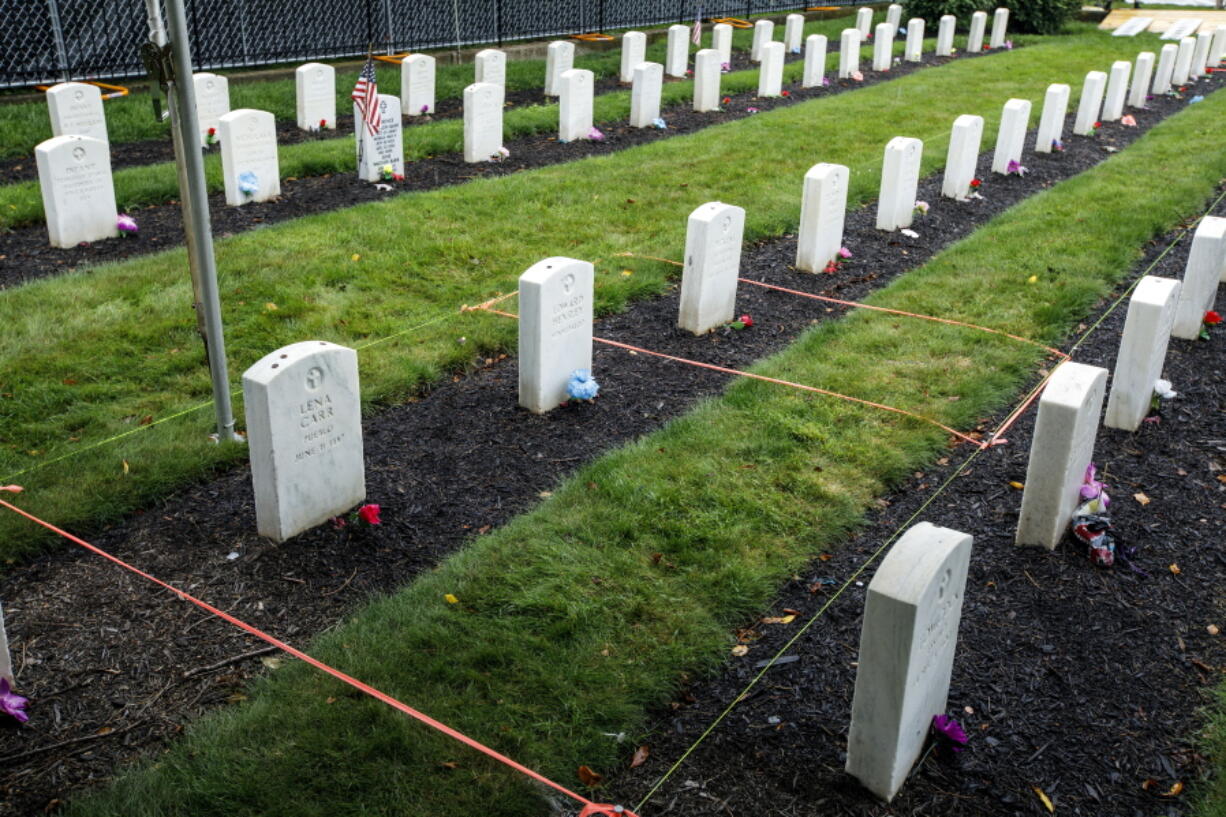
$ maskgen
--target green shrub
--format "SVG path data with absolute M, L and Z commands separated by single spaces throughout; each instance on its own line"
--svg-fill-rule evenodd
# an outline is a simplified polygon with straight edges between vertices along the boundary
M 1059 32 L 1081 5 L 1080 0 L 1014 0 L 1010 7 L 1009 31 L 1020 33 L 1052 34 Z M 967 30 L 973 11 L 982 10 L 991 15 L 997 7 L 1005 4 L 988 0 L 907 0 L 905 7 L 906 17 L 922 17 L 933 31 L 941 16 L 951 14 L 958 18 L 960 30 Z

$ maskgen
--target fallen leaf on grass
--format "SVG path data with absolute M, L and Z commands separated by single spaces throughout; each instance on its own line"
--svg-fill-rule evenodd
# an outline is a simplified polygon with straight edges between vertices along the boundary
M 458 762 L 450 761 L 439 762 L 440 767 L 452 770 L 459 768 Z
M 267 668 L 271 670 L 276 670 L 284 663 L 284 659 L 279 657 L 271 656 L 265 656 L 261 658 L 261 663 Z
M 1158 781 L 1152 778 L 1148 778 L 1141 785 L 1142 789 L 1162 797 L 1174 797 L 1179 795 L 1183 789 L 1183 782 L 1177 781 L 1165 792 L 1158 792 L 1157 789 L 1160 785 Z
M 593 787 L 599 785 L 603 780 L 603 776 L 584 765 L 578 768 L 577 774 L 582 783 L 586 786 Z
M 650 753 L 648 745 L 642 745 L 635 751 L 630 764 L 630 768 L 635 768 L 643 764 L 647 759 Z
M 819 560 L 824 562 L 829 560 L 832 558 L 832 554 L 826 553 L 822 553 L 818 556 Z
M 781 617 L 766 617 L 762 619 L 762 623 L 767 624 L 787 624 L 792 622 L 797 616 L 789 614 Z
M 1055 813 L 1054 805 L 1046 793 L 1040 788 L 1036 786 L 1031 786 L 1032 789 L 1040 800 L 1049 813 Z
M 1010 481 L 1008 484 L 1013 488 L 1019 490 L 1024 490 L 1024 483 L 1017 481 Z
M 1143 506 L 1145 506 L 1149 504 L 1151 500 L 1142 492 L 1138 492 L 1133 495 L 1134 499 Z
M 731 649 L 731 654 L 738 657 L 743 656 L 747 654 L 749 649 L 747 645 L 736 645 Z
M 445 601 L 450 604 L 458 604 L 459 600 L 455 595 L 449 593 L 444 595 Z
M 122 462 L 122 470 L 125 475 L 130 472 L 130 467 L 128 461 L 124 460 Z

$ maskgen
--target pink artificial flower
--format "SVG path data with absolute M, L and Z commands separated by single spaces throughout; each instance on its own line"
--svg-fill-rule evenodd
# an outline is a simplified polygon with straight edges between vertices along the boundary
M 752 317 L 748 314 L 743 314 L 745 315 L 740 316 L 739 321 L 745 328 L 752 327 L 754 324 Z
M 848 248 L 844 246 L 838 250 L 838 255 L 842 258 L 846 259 L 852 257 L 852 253 Z

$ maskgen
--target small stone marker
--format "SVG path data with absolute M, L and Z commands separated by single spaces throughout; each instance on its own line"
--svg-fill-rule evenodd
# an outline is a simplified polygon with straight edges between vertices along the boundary
M 638 31 L 629 31 L 624 34 L 622 38 L 619 78 L 622 83 L 633 83 L 635 67 L 646 61 L 646 34 Z
M 984 120 L 982 116 L 964 114 L 957 117 L 952 127 L 945 172 L 942 184 L 942 196 L 959 200 L 967 200 L 971 191 L 971 184 L 976 174 L 976 168 L 984 126 Z
M 1173 325 L 1180 286 L 1180 281 L 1154 276 L 1144 276 L 1131 296 L 1124 328 L 1114 370 L 1104 423 L 1109 427 L 1135 432 L 1150 409 L 1155 383 L 1161 376 Z
M 684 78 L 688 66 L 690 29 L 684 25 L 671 25 L 668 30 L 666 52 L 665 73 L 675 78 Z
M 0 606 L 0 678 L 8 680 L 11 689 L 15 681 L 12 669 L 11 654 L 4 621 L 3 610 Z
M 634 68 L 631 102 L 631 126 L 641 128 L 653 126 L 660 114 L 663 74 L 663 65 L 652 62 L 641 62 Z
M 719 111 L 721 101 L 720 88 L 722 75 L 720 53 L 714 49 L 701 49 L 695 55 L 693 109 L 697 112 Z
M 859 61 L 861 37 L 858 29 L 843 29 L 840 39 L 839 67 L 838 74 L 838 79 L 848 79 L 859 70 Z
M 1210 67 L 1218 67 L 1226 57 L 1226 24 L 1217 26 L 1214 32 L 1213 41 L 1210 51 L 1209 63 Z
M 1099 121 L 1107 75 L 1100 71 L 1092 71 L 1087 73 L 1084 83 L 1073 132 L 1077 135 L 1085 136 L 1093 134 L 1095 123 Z
M 1223 273 L 1226 259 L 1226 218 L 1205 216 L 1196 229 L 1185 269 L 1172 333 L 1174 337 L 1189 340 L 1196 340 L 1202 327 L 1204 314 L 1213 308 L 1218 284 Z
M 678 326 L 698 336 L 733 320 L 738 281 L 745 213 L 742 207 L 711 201 L 696 208 L 688 217 L 684 268 L 680 297 Z
M 1154 19 L 1151 17 L 1134 17 L 1129 19 L 1119 26 L 1112 32 L 1112 36 L 1117 37 L 1134 37 L 1138 34 L 1147 29 Z
M 1010 13 L 1008 8 L 1002 7 L 995 10 L 993 18 L 993 24 L 990 37 L 990 48 L 995 49 L 1004 47 L 1006 42 L 1006 38 L 1009 16 Z
M 559 95 L 560 78 L 562 73 L 573 69 L 575 49 L 574 44 L 568 41 L 556 41 L 550 43 L 547 49 L 545 86 L 545 95 L 555 97 Z M 640 55 L 639 63 L 643 61 Z
M 822 272 L 829 263 L 837 258 L 843 240 L 849 171 L 846 166 L 828 163 L 818 163 L 805 173 L 803 184 L 802 205 L 798 234 L 796 268 L 808 272 Z
M 295 69 L 296 109 L 296 123 L 298 128 L 305 131 L 332 130 L 336 129 L 336 101 L 335 70 L 332 66 L 319 63 L 307 63 Z
M 1140 109 L 1145 108 L 1152 77 L 1155 60 L 1155 54 L 1151 52 L 1140 52 L 1136 58 L 1131 88 L 1128 100 L 1129 106 Z
M 805 53 L 802 77 L 802 88 L 820 87 L 824 85 L 827 53 L 827 39 L 824 35 L 812 34 L 805 39 Z
M 980 53 L 983 49 L 983 41 L 985 32 L 987 17 L 986 12 L 980 11 L 976 11 L 972 15 L 968 37 L 967 46 L 968 53 Z
M 1103 368 L 1067 361 L 1059 365 L 1043 390 L 1032 440 L 1016 537 L 1017 545 L 1037 545 L 1053 550 L 1064 535 L 1079 500 L 1079 494 L 1087 466 L 1091 463 L 1108 372 Z
M 304 341 L 279 348 L 250 367 L 242 376 L 249 451 L 256 508 L 258 534 L 281 542 L 350 510 L 366 496 L 357 355 L 355 350 L 323 341 Z
M 876 226 L 879 230 L 891 231 L 909 227 L 913 219 L 923 147 L 922 141 L 916 138 L 894 137 L 887 145 L 885 149 Z
M 1191 36 L 1197 31 L 1203 22 L 1202 18 L 1195 18 L 1189 19 L 1185 18 L 1172 23 L 1161 36 L 1161 40 L 1169 40 L 1178 41 Z
M 1063 128 L 1071 92 L 1070 85 L 1056 83 L 1048 86 L 1036 136 L 1035 151 L 1041 153 L 1053 153 L 1053 142 L 1063 140 Z
M 564 73 L 561 78 L 559 105 L 559 141 L 568 142 L 587 138 L 593 127 L 593 72 L 585 69 L 573 69 Z
M 1107 86 L 1101 119 L 1106 122 L 1118 121 L 1122 118 L 1131 70 L 1131 63 L 1125 60 L 1121 60 L 1113 63 Z
M 435 58 L 424 54 L 413 54 L 403 60 L 401 66 L 401 101 L 403 110 L 407 116 L 416 116 L 432 114 L 435 110 L 436 64 Z
M 872 30 L 872 24 L 873 10 L 869 7 L 862 7 L 857 11 L 856 28 L 860 34 L 860 40 L 867 39 Z
M 98 86 L 72 82 L 53 85 L 46 93 L 46 98 L 53 136 L 70 135 L 87 136 L 109 144 L 101 91 Z
M 1173 44 L 1166 44 L 1161 48 L 1157 69 L 1155 74 L 1151 93 L 1155 95 L 1167 94 L 1171 89 L 1171 84 L 1178 47 Z
M 399 99 L 392 95 L 378 94 L 378 103 L 380 107 L 381 123 L 378 134 L 371 135 L 355 105 L 354 110 L 356 133 L 358 145 L 358 174 L 360 179 L 367 181 L 378 181 L 383 178 L 384 167 L 390 165 L 393 174 L 404 174 L 403 132 Z
M 935 53 L 936 57 L 948 57 L 952 55 L 953 49 L 954 37 L 956 29 L 956 17 L 952 15 L 943 15 L 939 22 Z
M 1179 41 L 1174 67 L 1171 79 L 1172 84 L 1176 86 L 1183 86 L 1190 80 L 1192 59 L 1195 48 L 1196 40 L 1191 37 L 1185 37 Z
M 63 248 L 72 248 L 83 242 L 89 242 L 117 236 L 117 209 L 112 179 L 109 149 L 106 143 L 90 137 L 66 135 L 54 137 L 35 146 L 35 154 L 44 212 L 51 246 Z
M 781 96 L 785 49 L 782 42 L 769 42 L 762 46 L 759 73 L 759 81 L 757 95 L 763 99 Z
M 1213 34 L 1206 32 L 1199 32 L 1197 36 L 1189 74 L 1191 79 L 1198 79 L 1205 75 L 1209 62 L 1209 54 L 1213 38 Z
M 731 55 L 733 30 L 731 25 L 724 23 L 719 23 L 714 26 L 712 32 L 712 48 L 720 52 L 721 56 L 721 63 L 731 64 Z
M 499 154 L 503 137 L 503 87 L 492 83 L 479 82 L 465 88 L 463 96 L 464 154 L 465 161 L 471 163 L 488 161 Z
M 231 110 L 227 77 L 205 72 L 193 74 L 194 95 L 202 145 L 207 145 L 208 130 L 217 128 L 220 117 Z
M 226 203 L 231 206 L 238 206 L 251 202 L 267 201 L 280 195 L 279 167 L 275 117 L 271 112 L 249 109 L 236 109 L 219 118 L 218 132 L 221 144 L 221 157 Z
M 891 27 L 887 21 L 876 25 L 874 38 L 872 67 L 874 71 L 881 72 L 889 71 L 892 64 L 894 37 L 897 27 Z
M 898 793 L 924 745 L 934 716 L 945 714 L 973 540 L 972 535 L 922 522 L 911 527 L 888 552 L 869 585 L 866 596 L 848 742 L 846 770 L 874 794 L 888 802 Z
M 901 24 L 901 17 L 903 9 L 900 4 L 890 4 L 887 8 L 886 22 L 892 27 L 891 37 L 896 36 Z
M 772 41 L 774 27 L 774 23 L 769 20 L 758 20 L 754 25 L 751 46 L 751 52 L 750 59 L 754 62 L 759 62 L 762 58 L 762 49 L 764 45 Z
M 904 60 L 910 62 L 922 62 L 923 43 L 925 30 L 925 21 L 921 18 L 912 18 L 908 21 L 904 52 Z
M 474 83 L 480 83 L 493 84 L 503 88 L 505 92 L 507 54 L 499 49 L 483 49 L 474 56 Z
M 802 44 L 803 35 L 803 31 L 805 20 L 803 14 L 789 14 L 786 18 L 783 44 L 787 53 L 800 53 Z
M 564 257 L 551 257 L 538 262 L 521 275 L 519 281 L 519 405 L 537 414 L 546 413 L 568 400 L 567 383 L 576 369 L 591 369 L 594 269 L 590 262 Z

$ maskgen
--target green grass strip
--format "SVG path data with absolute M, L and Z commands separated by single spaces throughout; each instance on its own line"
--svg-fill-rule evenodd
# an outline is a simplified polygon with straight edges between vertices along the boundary
M 767 602 L 779 582 L 821 550 L 836 547 L 873 497 L 945 448 L 946 438 L 925 424 L 755 381 L 743 381 L 663 429 L 584 468 L 534 511 L 470 545 L 399 593 L 374 603 L 312 645 L 314 654 L 570 786 L 579 763 L 612 772 L 627 752 L 606 735 L 643 729 L 645 708 L 663 702 L 684 672 L 707 671 L 726 657 L 731 629 Z M 72 815 L 353 815 L 423 813 L 442 816 L 542 814 L 539 791 L 510 773 L 301 664 L 290 664 L 255 684 L 252 701 L 197 722 L 182 743 L 103 793 L 71 804 Z M 1122 154 L 1013 208 L 870 299 L 874 304 L 994 326 L 1050 343 L 1057 342 L 1126 274 L 1147 241 L 1201 208 L 1226 170 L 1226 152 L 1207 150 L 1226 111 L 1226 95 L 1217 94 L 1162 123 Z M 754 370 L 887 402 L 963 427 L 1011 400 L 1041 355 L 1033 347 L 969 330 L 860 311 L 817 328 Z
M 232 379 L 269 351 L 300 339 L 319 338 L 358 348 L 514 287 L 519 274 L 541 258 L 561 254 L 592 260 L 597 268 L 598 309 L 620 310 L 630 299 L 661 292 L 676 270 L 666 265 L 617 258 L 623 250 L 670 258 L 681 254 L 688 212 L 706 201 L 724 200 L 747 208 L 746 240 L 784 233 L 798 223 L 802 174 L 818 160 L 851 166 L 850 204 L 876 198 L 883 146 L 897 134 L 925 138 L 924 173 L 943 165 L 951 123 L 958 114 L 977 113 L 988 119 L 984 142 L 991 145 L 1002 105 L 1010 96 L 1039 100 L 1051 81 L 1069 82 L 1143 46 L 1096 34 L 1052 39 L 988 59 L 957 62 L 828 99 L 814 100 L 623 152 L 299 219 L 216 242 Z M 205 442 L 210 412 L 202 411 L 40 469 L 42 463 L 199 404 L 209 397 L 209 382 L 193 317 L 183 249 L 31 283 L 0 293 L 0 480 L 23 482 L 32 511 L 63 525 L 112 517 L 244 453 Z M 453 318 L 365 350 L 360 358 L 364 400 L 377 403 L 400 399 L 445 370 L 461 368 L 481 352 L 514 347 L 515 327 L 457 313 Z M 0 557 L 13 558 L 35 544 L 30 530 L 0 516 Z
M 1226 682 L 1216 688 L 1214 702 L 1209 709 L 1210 721 L 1205 730 L 1202 743 L 1205 752 L 1212 760 L 1212 778 L 1204 789 L 1197 794 L 1195 817 L 1226 817 Z

